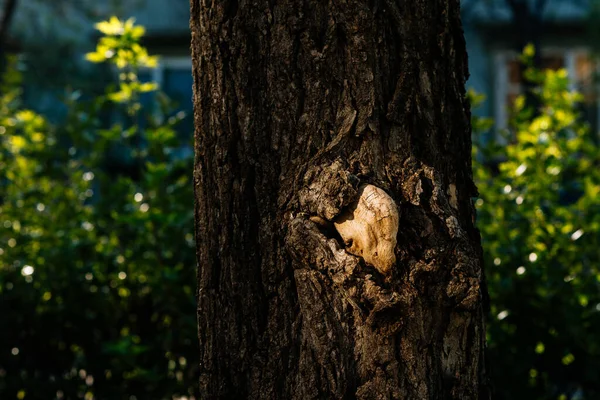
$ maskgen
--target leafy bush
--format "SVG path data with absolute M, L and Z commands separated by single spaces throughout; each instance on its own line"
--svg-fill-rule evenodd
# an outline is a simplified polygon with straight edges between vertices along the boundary
M 141 100 L 156 89 L 155 84 L 139 82 L 139 69 L 156 67 L 156 62 L 139 43 L 144 28 L 114 18 L 96 25 L 104 35 L 95 51 L 86 57 L 93 62 L 105 62 L 118 73 L 118 82 L 101 97 L 87 100 L 76 92 L 66 96 L 67 115 L 63 121 L 52 126 L 46 118 L 20 106 L 19 75 L 13 70 L 5 76 L 0 101 L 0 399 L 21 399 L 159 399 L 195 395 L 198 350 L 195 317 L 195 260 L 193 236 L 192 158 L 180 149 L 190 149 L 190 143 L 179 143 L 174 128 L 184 116 L 171 110 L 168 100 L 159 93 L 152 93 L 152 105 L 144 107 Z
M 527 64 L 526 77 L 535 84 L 534 101 L 529 104 L 522 95 L 515 101 L 510 128 L 500 143 L 480 144 L 475 159 L 488 161 L 487 165 L 478 163 L 473 167 L 481 196 L 476 203 L 478 210 L 478 223 L 482 235 L 492 315 L 488 325 L 489 360 L 497 399 L 543 399 L 600 398 L 600 342 L 597 335 L 600 330 L 600 151 L 592 134 L 577 111 L 581 96 L 570 89 L 566 70 L 537 70 L 531 64 L 534 48 L 527 47 L 522 60 Z M 481 127 L 482 121 L 477 121 L 474 127 Z
M 57 125 L 20 105 L 19 74 L 12 70 L 3 78 L 0 102 L 0 398 L 35 399 L 156 399 L 196 395 L 197 355 L 194 290 L 192 161 L 174 130 L 182 117 L 156 89 L 155 84 L 139 81 L 139 70 L 156 66 L 156 62 L 139 43 L 144 28 L 114 19 L 96 25 L 105 34 L 87 60 L 107 63 L 117 71 L 118 81 L 104 96 L 87 100 L 75 91 L 66 97 L 67 116 Z M 570 90 L 566 71 L 538 71 L 530 65 L 526 77 L 537 84 L 535 107 L 520 97 L 516 101 L 510 130 L 501 143 L 479 144 L 475 171 L 482 198 L 477 200 L 479 225 L 482 233 L 493 317 L 488 323 L 489 357 L 497 398 L 516 399 L 600 398 L 600 385 L 596 379 L 600 366 L 600 294 L 599 287 L 600 177 L 598 145 L 576 110 L 580 96 Z M 474 131 L 489 129 L 490 120 L 473 119 Z M 530 63 L 533 49 L 529 48 L 523 61 Z M 143 98 L 153 93 L 149 107 Z

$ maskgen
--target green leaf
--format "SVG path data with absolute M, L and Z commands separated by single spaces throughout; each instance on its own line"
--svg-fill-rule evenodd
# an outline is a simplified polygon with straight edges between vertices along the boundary
M 113 16 L 107 21 L 103 21 L 95 24 L 95 28 L 101 32 L 106 35 L 121 35 L 124 31 L 124 25 L 117 17 Z
M 85 55 L 86 60 L 87 60 L 93 63 L 99 63 L 105 61 L 106 59 L 104 55 L 96 52 L 90 52 Z

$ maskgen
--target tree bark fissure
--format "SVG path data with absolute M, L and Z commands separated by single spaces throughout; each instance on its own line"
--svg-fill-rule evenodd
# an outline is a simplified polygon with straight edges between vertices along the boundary
M 467 73 L 465 44 L 460 23 L 458 1 L 426 0 L 403 1 L 393 0 L 220 0 L 191 0 L 191 18 L 196 138 L 195 194 L 198 271 L 198 317 L 201 358 L 201 391 L 205 398 L 298 399 L 335 398 L 382 399 L 473 399 L 486 397 L 483 358 L 484 341 L 481 257 L 471 198 L 477 195 L 471 176 L 469 109 L 463 93 Z M 359 257 L 349 254 L 331 222 L 357 200 L 361 184 L 370 184 L 387 191 L 399 208 L 400 222 L 393 271 L 386 277 Z

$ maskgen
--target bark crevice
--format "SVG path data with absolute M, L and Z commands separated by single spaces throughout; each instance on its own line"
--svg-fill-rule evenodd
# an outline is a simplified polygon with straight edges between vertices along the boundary
M 486 397 L 483 362 L 485 285 L 481 269 L 481 255 L 471 199 L 476 193 L 471 176 L 469 109 L 464 94 L 466 55 L 457 0 L 415 0 L 410 2 L 357 0 L 222 0 L 191 0 L 191 17 L 196 139 L 195 186 L 201 388 L 204 398 L 299 399 L 333 398 L 338 399 L 473 399 Z M 345 243 L 335 229 L 335 220 L 356 203 L 365 184 L 387 192 L 399 210 L 399 228 L 394 249 L 395 262 L 387 274 L 348 252 L 354 243 Z

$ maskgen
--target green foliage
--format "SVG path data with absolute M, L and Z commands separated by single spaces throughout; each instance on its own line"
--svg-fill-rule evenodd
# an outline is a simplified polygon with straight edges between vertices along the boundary
M 481 117 L 474 115 L 471 117 L 472 131 L 481 133 L 489 131 L 493 126 L 494 122 L 491 118 Z M 485 95 L 476 93 L 472 88 L 467 91 L 467 96 L 469 99 L 472 108 L 476 108 L 482 104 L 485 99 Z
M 107 62 L 114 64 L 119 71 L 119 90 L 107 94 L 108 98 L 114 102 L 131 104 L 128 110 L 130 114 L 137 112 L 140 107 L 138 100 L 140 94 L 156 90 L 157 86 L 154 82 L 141 83 L 138 78 L 137 72 L 139 68 L 153 68 L 157 67 L 158 57 L 150 56 L 145 48 L 140 45 L 139 41 L 144 34 L 145 30 L 142 26 L 135 26 L 133 18 L 123 22 L 113 16 L 109 21 L 105 21 L 95 24 L 96 28 L 106 36 L 100 38 L 95 52 L 86 54 L 86 59 L 94 63 Z
M 146 31 L 143 27 L 134 25 L 134 19 L 129 19 L 124 22 L 113 16 L 109 21 L 103 21 L 96 24 L 95 27 L 106 36 L 101 37 L 98 44 L 95 52 L 87 53 L 86 58 L 92 62 L 102 62 L 109 61 L 113 63 L 120 69 L 143 67 L 153 68 L 157 66 L 157 57 L 149 56 L 147 50 L 140 45 L 139 41 Z
M 86 101 L 77 93 L 71 93 L 65 101 L 68 111 L 64 120 L 52 126 L 43 116 L 20 106 L 19 75 L 11 69 L 4 79 L 0 100 L 0 358 L 0 399 L 57 399 L 160 399 L 195 393 L 197 356 L 194 289 L 195 283 L 195 259 L 193 237 L 192 159 L 178 156 L 177 149 L 191 144 L 179 143 L 174 128 L 184 115 L 167 118 L 173 111 L 165 100 L 155 107 L 144 108 L 140 100 L 142 94 L 155 89 L 154 84 L 139 83 L 138 69 L 154 67 L 157 61 L 138 44 L 144 29 L 115 19 L 96 25 L 104 34 L 95 53 L 87 56 L 93 61 L 110 63 L 118 72 L 118 86 L 108 90 L 105 96 Z
M 533 47 L 528 46 L 523 55 L 527 79 L 536 84 L 534 105 L 528 104 L 523 96 L 515 101 L 510 128 L 499 143 L 477 146 L 480 153 L 475 159 L 491 162 L 492 166 L 475 163 L 474 170 L 481 197 L 477 200 L 478 224 L 482 234 L 487 278 L 491 302 L 491 318 L 488 324 L 489 358 L 497 399 L 518 399 L 599 398 L 600 344 L 598 333 L 600 329 L 600 150 L 593 139 L 593 135 L 577 111 L 581 96 L 570 89 L 566 70 L 536 70 L 532 65 Z
M 160 399 L 196 393 L 197 355 L 194 289 L 192 158 L 176 156 L 180 144 L 174 129 L 181 118 L 157 92 L 155 107 L 144 107 L 141 98 L 156 89 L 156 85 L 139 81 L 139 68 L 153 68 L 157 62 L 139 43 L 144 28 L 113 18 L 96 26 L 104 34 L 95 51 L 86 55 L 89 61 L 108 64 L 117 70 L 118 82 L 102 96 L 85 102 L 76 91 L 64 99 L 69 113 L 57 125 L 20 105 L 20 75 L 12 68 L 4 77 L 0 91 L 0 349 L 0 398 L 15 399 L 133 399 Z M 529 65 L 526 78 L 537 84 L 535 107 L 520 96 L 515 102 L 511 126 L 501 142 L 478 144 L 474 170 L 482 197 L 476 201 L 483 240 L 492 315 L 488 324 L 489 356 L 497 399 L 535 399 L 600 398 L 597 373 L 600 369 L 600 290 L 600 168 L 600 150 L 576 110 L 581 96 L 570 90 L 566 71 L 538 71 L 529 64 L 535 50 L 528 46 L 522 60 Z M 480 133 L 491 128 L 491 120 L 473 117 L 473 130 Z M 474 105 L 483 99 L 472 92 L 468 93 Z

